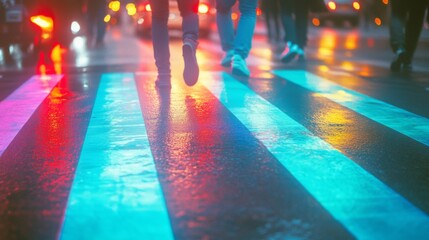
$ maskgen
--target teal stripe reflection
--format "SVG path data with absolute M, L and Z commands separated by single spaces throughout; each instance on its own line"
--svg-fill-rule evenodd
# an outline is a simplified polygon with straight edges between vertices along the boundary
M 203 83 L 250 131 L 283 165 L 332 216 L 344 225 L 343 226 L 359 239 L 422 239 L 429 236 L 429 217 L 414 206 L 409 202 L 351 160 L 322 140 L 277 108 L 248 88 L 227 74 L 222 75 L 207 75 L 201 77 Z
M 345 88 L 321 77 L 315 75 L 304 71 L 275 70 L 273 73 L 285 79 L 309 90 L 318 93 L 323 96 L 366 117 L 384 125 L 429 147 L 429 119 L 420 116 L 409 112 L 373 98 Z
M 61 234 L 61 239 L 173 239 L 173 236 L 163 195 L 155 167 L 141 110 L 137 91 L 133 74 L 104 74 L 102 76 L 95 103 L 70 194 L 63 227 Z

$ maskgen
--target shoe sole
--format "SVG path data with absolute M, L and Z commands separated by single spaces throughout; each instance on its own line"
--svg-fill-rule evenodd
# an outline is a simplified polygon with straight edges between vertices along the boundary
M 199 74 L 199 68 L 195 54 L 191 45 L 187 44 L 184 44 L 182 48 L 183 55 L 184 61 L 184 68 L 183 77 L 185 82 L 188 86 L 192 86 L 196 84 L 198 80 Z
M 284 63 L 288 63 L 292 61 L 297 55 L 297 53 L 294 52 L 290 53 L 289 53 L 280 60 Z
M 392 62 L 390 66 L 390 70 L 393 72 L 398 72 L 402 69 L 401 68 L 402 63 L 398 61 L 393 61 L 395 62 Z
M 232 68 L 232 74 L 239 76 L 248 77 L 251 75 L 247 73 L 240 70 L 236 68 Z

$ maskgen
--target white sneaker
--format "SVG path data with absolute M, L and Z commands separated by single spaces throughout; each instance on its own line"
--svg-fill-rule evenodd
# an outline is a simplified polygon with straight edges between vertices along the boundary
M 221 66 L 226 67 L 230 67 L 231 65 L 232 58 L 234 54 L 234 50 L 228 50 L 225 54 L 225 55 L 221 61 Z
M 248 68 L 244 59 L 239 55 L 235 54 L 232 58 L 232 73 L 236 75 L 248 77 L 250 76 L 250 72 Z

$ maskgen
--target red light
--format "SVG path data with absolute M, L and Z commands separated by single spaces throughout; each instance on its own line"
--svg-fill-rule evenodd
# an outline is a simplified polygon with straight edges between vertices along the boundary
M 146 4 L 145 9 L 147 12 L 151 12 L 152 11 L 151 8 L 150 4 Z
M 35 15 L 37 16 L 33 16 L 30 18 L 31 22 L 32 22 L 44 30 L 48 31 L 52 31 L 53 29 L 53 19 L 50 17 L 45 16 L 41 15 Z
M 256 15 L 259 16 L 261 16 L 262 15 L 262 11 L 258 6 L 256 10 Z
M 328 3 L 328 8 L 332 10 L 336 10 L 336 3 L 332 1 L 331 1 L 329 2 Z
M 355 1 L 354 3 L 353 1 L 353 8 L 356 10 L 360 10 L 360 6 L 359 2 Z
M 202 14 L 205 14 L 209 12 L 209 6 L 207 4 L 201 3 L 200 3 L 198 7 L 198 12 Z

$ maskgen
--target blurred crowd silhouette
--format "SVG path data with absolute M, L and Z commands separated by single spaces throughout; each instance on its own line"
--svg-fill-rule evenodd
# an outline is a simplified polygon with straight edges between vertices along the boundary
M 402 71 L 407 72 L 412 71 L 412 60 L 417 47 L 420 35 L 425 21 L 429 24 L 429 0 L 359 0 L 357 9 L 360 13 L 361 23 L 363 24 L 362 29 L 368 30 L 371 25 L 375 24 L 380 25 L 382 21 L 387 22 L 390 30 L 389 38 L 392 50 L 395 55 L 390 67 L 393 72 Z M 307 42 L 307 32 L 309 16 L 309 12 L 316 13 L 331 11 L 325 7 L 327 2 L 323 0 L 260 0 L 260 6 L 264 15 L 267 31 L 267 37 L 270 42 L 275 44 L 281 42 L 285 43 L 282 49 L 274 51 L 280 51 L 279 58 L 284 63 L 288 63 L 295 60 L 305 60 L 305 49 Z

